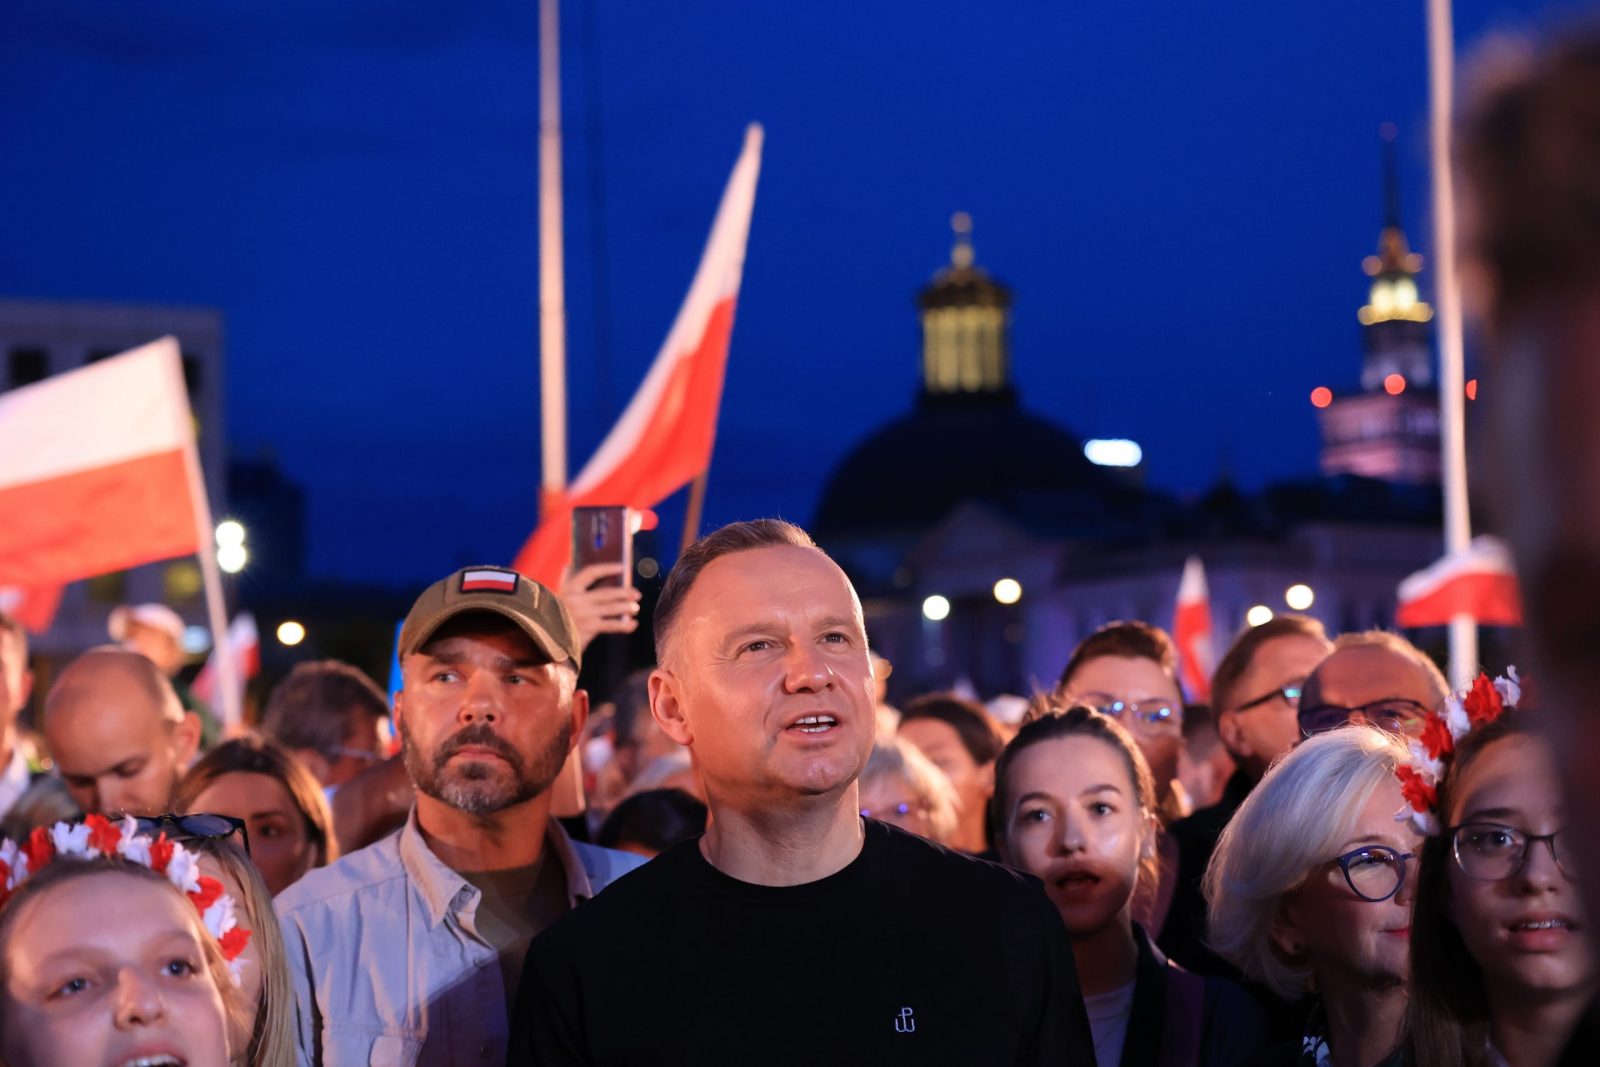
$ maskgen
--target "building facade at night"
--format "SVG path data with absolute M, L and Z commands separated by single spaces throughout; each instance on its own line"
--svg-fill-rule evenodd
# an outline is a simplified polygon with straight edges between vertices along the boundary
M 1336 632 L 1392 625 L 1397 584 L 1438 557 L 1441 545 L 1437 415 L 1426 321 L 1414 284 L 1420 264 L 1392 219 L 1368 265 L 1375 295 L 1363 314 L 1362 389 L 1318 409 L 1324 443 L 1320 474 L 1246 495 L 1226 483 L 1189 502 L 1143 486 L 1138 469 L 1096 465 L 1072 430 L 1026 409 L 1012 382 L 1009 321 L 1012 293 L 976 265 L 964 218 L 958 215 L 953 259 L 922 292 L 921 386 L 912 411 L 869 435 L 832 473 L 812 524 L 817 539 L 849 572 L 861 592 L 873 645 L 896 665 L 891 696 L 962 684 L 983 697 L 1051 688 L 1076 643 L 1106 621 L 1137 617 L 1169 628 L 1184 560 L 1196 555 L 1206 566 L 1218 652 L 1252 612 L 1285 610 L 1290 586 L 1310 588 L 1310 612 Z M 1369 312 L 1386 299 L 1387 314 Z

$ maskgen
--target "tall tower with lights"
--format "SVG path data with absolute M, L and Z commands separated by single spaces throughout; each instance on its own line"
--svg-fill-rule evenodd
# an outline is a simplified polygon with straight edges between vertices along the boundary
M 1437 485 L 1440 479 L 1439 421 L 1431 354 L 1431 306 L 1421 299 L 1417 281 L 1423 265 L 1422 256 L 1410 250 L 1400 217 L 1394 126 L 1385 124 L 1384 133 L 1385 216 L 1376 254 L 1365 257 L 1363 268 L 1371 279 L 1368 302 L 1357 311 L 1363 334 L 1363 360 L 1359 391 L 1342 396 L 1323 386 L 1312 392 L 1322 435 L 1321 470 L 1328 475 L 1350 474 L 1401 483 Z
M 939 272 L 919 296 L 923 341 L 922 364 L 922 401 L 957 398 L 981 398 L 1002 403 L 1016 403 L 1011 381 L 1010 331 L 1011 293 L 974 263 L 971 218 L 960 211 L 951 220 L 954 238 L 950 265 Z

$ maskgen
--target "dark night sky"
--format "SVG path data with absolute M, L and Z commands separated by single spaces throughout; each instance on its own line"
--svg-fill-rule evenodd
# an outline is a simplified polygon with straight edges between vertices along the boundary
M 766 151 L 708 501 L 708 522 L 773 513 L 809 520 L 826 474 L 856 440 L 909 405 L 918 372 L 914 292 L 948 257 L 950 212 L 972 212 L 979 261 L 1016 290 L 1014 367 L 1026 404 L 1082 434 L 1139 438 L 1153 485 L 1194 493 L 1227 468 L 1246 487 L 1312 470 L 1317 449 L 1308 390 L 1355 385 L 1362 256 L 1373 249 L 1380 220 L 1379 124 L 1398 122 L 1406 220 L 1414 244 L 1427 251 L 1424 5 L 1393 0 L 1235 5 L 1159 0 L 1147 4 L 722 2 L 565 4 L 564 57 L 572 470 L 577 471 L 642 376 L 683 296 L 747 120 L 766 124 Z M 412 584 L 465 561 L 508 560 L 533 524 L 537 461 L 536 3 L 359 0 L 166 4 L 11 0 L 0 14 L 0 296 L 210 304 L 227 315 L 229 433 L 236 453 L 271 452 L 310 493 L 311 566 L 321 574 Z M 1584 8 L 1551 0 L 1461 0 L 1456 33 L 1467 48 L 1488 30 L 1533 28 Z M 604 248 L 605 356 L 599 355 L 596 248 Z

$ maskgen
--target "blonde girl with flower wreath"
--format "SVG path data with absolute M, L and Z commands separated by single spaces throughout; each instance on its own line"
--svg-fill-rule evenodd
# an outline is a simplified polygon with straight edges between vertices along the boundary
M 224 1067 L 236 1061 L 229 1042 L 230 1024 L 242 1009 L 231 965 L 250 938 L 233 917 L 233 903 L 216 880 L 200 874 L 195 856 L 169 841 L 136 833 L 131 819 L 119 829 L 96 815 L 84 822 L 39 829 L 24 844 L 0 844 L 0 1059 L 10 1067 Z
M 1595 957 L 1567 835 L 1567 820 L 1552 752 L 1516 705 L 1524 698 L 1514 671 L 1493 683 L 1483 676 L 1431 718 L 1400 775 L 1412 820 L 1428 835 L 1421 852 L 1412 939 L 1413 981 L 1408 1014 L 1412 1058 L 1417 1067 L 1541 1067 L 1559 1062 L 1600 1063 L 1600 1049 L 1573 1047 L 1575 1034 L 1597 988 Z

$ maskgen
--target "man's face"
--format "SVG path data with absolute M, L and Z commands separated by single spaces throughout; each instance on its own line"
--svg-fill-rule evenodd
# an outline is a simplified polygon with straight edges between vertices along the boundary
M 1398 727 L 1405 733 L 1420 728 L 1421 718 L 1444 698 L 1431 674 L 1411 657 L 1384 646 L 1357 646 L 1337 650 L 1315 669 L 1315 686 L 1309 687 L 1318 707 L 1311 707 L 1302 699 L 1298 721 L 1302 728 L 1313 732 L 1343 724 L 1357 708 L 1366 720 L 1387 728 Z
M 406 657 L 402 666 L 404 689 L 396 695 L 395 706 L 407 769 L 420 793 L 469 815 L 490 815 L 530 800 L 546 792 L 558 774 L 587 715 L 587 694 L 575 688 L 575 676 L 569 664 L 553 664 L 517 626 L 488 614 L 474 614 L 449 623 L 423 649 Z
M 1118 702 L 1138 705 L 1138 712 L 1119 715 L 1119 720 L 1134 737 L 1156 778 L 1158 789 L 1164 792 L 1168 782 L 1177 776 L 1179 753 L 1182 747 L 1183 705 L 1181 695 L 1172 679 L 1157 662 L 1143 657 L 1105 655 L 1092 658 L 1080 664 L 1062 688 L 1062 697 L 1070 703 L 1080 703 L 1099 708 L 1113 707 Z M 1163 721 L 1152 720 L 1151 713 L 1165 705 L 1172 713 Z
M 652 714 L 674 740 L 690 747 L 712 800 L 739 808 L 792 805 L 800 797 L 849 794 L 869 755 L 875 731 L 871 672 L 860 606 L 844 573 L 818 550 L 789 546 L 771 546 L 722 556 L 705 566 L 685 598 L 663 667 L 650 676 Z
M 5 629 L 0 629 L 0 726 L 9 726 L 27 703 L 31 690 L 32 675 L 27 666 L 25 644 L 22 637 Z
M 1276 758 L 1294 746 L 1301 737 L 1295 708 L 1277 690 L 1302 683 L 1331 650 L 1331 643 L 1308 635 L 1289 634 L 1266 641 L 1257 650 L 1230 696 L 1230 707 L 1219 709 L 1218 730 L 1225 744 L 1237 759 L 1253 768 L 1258 776 Z M 1245 710 L 1239 708 L 1269 694 L 1271 698 Z
M 138 686 L 109 684 L 75 692 L 68 698 L 72 706 L 55 709 L 47 720 L 46 738 L 54 761 L 75 803 L 86 813 L 151 815 L 169 811 L 176 786 L 196 748 L 192 717 L 181 724 L 167 721 Z

